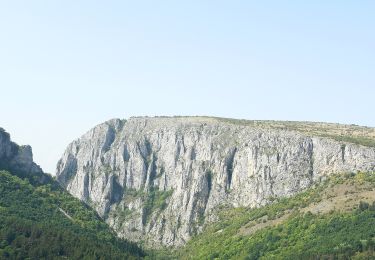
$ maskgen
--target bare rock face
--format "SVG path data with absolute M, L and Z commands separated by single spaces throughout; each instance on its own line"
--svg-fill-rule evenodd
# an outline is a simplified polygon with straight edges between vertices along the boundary
M 326 138 L 308 136 L 298 132 L 240 125 L 222 122 L 208 118 L 132 118 L 127 121 L 114 119 L 97 126 L 69 145 L 57 166 L 57 177 L 70 193 L 91 205 L 116 231 L 119 235 L 134 241 L 143 241 L 150 247 L 169 246 L 174 247 L 183 245 L 193 235 L 201 231 L 204 224 L 214 220 L 219 206 L 241 207 L 256 207 L 267 204 L 276 198 L 291 196 L 309 187 L 326 176 L 333 173 L 375 170 L 375 149 L 349 143 L 342 143 Z
M 9 170 L 26 176 L 27 175 L 30 177 L 35 175 L 36 181 L 43 182 L 43 180 L 39 179 L 43 174 L 42 169 L 38 165 L 33 162 L 33 156 L 31 147 L 27 145 L 23 146 L 20 146 L 10 140 L 10 136 L 4 129 L 0 128 L 0 170 Z

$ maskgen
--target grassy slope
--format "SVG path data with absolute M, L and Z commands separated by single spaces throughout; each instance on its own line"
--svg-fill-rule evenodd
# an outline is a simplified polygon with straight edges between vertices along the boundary
M 318 186 L 291 198 L 283 199 L 265 207 L 253 210 L 244 208 L 232 209 L 220 209 L 220 221 L 207 226 L 202 234 L 194 238 L 183 248 L 176 253 L 176 257 L 180 259 L 323 259 L 328 256 L 332 259 L 343 259 L 354 258 L 363 259 L 367 256 L 375 257 L 374 251 L 375 239 L 375 206 L 371 205 L 375 197 L 375 173 L 360 173 L 354 176 L 350 175 L 334 176 Z M 361 210 L 358 205 L 362 200 L 367 203 L 362 203 Z
M 309 136 L 314 136 L 325 137 L 333 139 L 339 141 L 353 143 L 370 147 L 375 147 L 375 128 L 361 126 L 355 125 L 349 125 L 329 123 L 309 122 L 280 121 L 270 121 L 248 120 L 242 120 L 223 118 L 213 118 L 222 122 L 226 122 L 234 124 L 238 124 L 252 126 L 264 128 L 272 128 L 288 130 L 300 132 Z
M 193 116 L 189 117 L 181 116 L 175 116 L 174 118 L 185 119 L 183 118 L 205 121 L 229 123 L 236 125 L 240 125 L 265 129 L 267 128 L 294 131 L 302 133 L 308 136 L 324 137 L 336 140 L 342 142 L 347 142 L 370 147 L 375 147 L 375 128 L 355 125 L 349 125 L 333 123 L 315 122 L 283 121 L 261 120 L 249 120 L 226 118 L 202 116 Z M 164 119 L 169 117 L 160 117 Z
M 38 186 L 30 184 L 29 179 L 22 179 L 5 171 L 0 171 L 0 258 L 23 259 L 28 257 L 32 259 L 49 259 L 58 258 L 81 259 L 135 259 L 143 255 L 143 251 L 134 244 L 118 239 L 105 223 L 98 217 L 96 213 L 53 183 Z

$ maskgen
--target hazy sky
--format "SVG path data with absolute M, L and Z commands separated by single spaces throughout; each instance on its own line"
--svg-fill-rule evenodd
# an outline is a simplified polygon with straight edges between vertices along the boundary
M 201 1 L 80 1 L 74 0 L 36 1 L 0 1 L 0 126 L 6 129 L 18 144 L 32 144 L 35 160 L 46 171 L 53 173 L 57 161 L 67 144 L 97 124 L 114 117 L 124 118 L 140 115 L 208 115 L 252 119 L 327 121 L 375 126 L 375 1 L 316 0 L 306 1 Z

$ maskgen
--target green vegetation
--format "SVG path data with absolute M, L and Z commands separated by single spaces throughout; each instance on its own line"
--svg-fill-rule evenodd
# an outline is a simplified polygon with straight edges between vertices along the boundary
M 354 136 L 337 135 L 339 136 L 331 135 L 320 134 L 319 136 L 324 137 L 330 138 L 340 142 L 347 142 L 365 146 L 370 147 L 375 147 L 375 139 L 373 138 L 366 137 L 360 136 L 352 137 Z
M 197 259 L 269 259 L 317 259 L 325 257 L 333 257 L 330 259 L 335 259 L 353 256 L 358 253 L 374 249 L 375 223 L 375 212 L 369 209 L 362 211 L 355 211 L 351 214 L 333 213 L 326 215 L 314 215 L 310 213 L 302 214 L 292 217 L 284 223 L 276 227 L 268 228 L 263 229 L 251 236 L 244 236 L 232 234 L 230 237 L 221 236 L 218 238 L 211 233 L 208 238 L 206 234 L 204 239 L 193 240 L 182 255 L 185 257 L 191 257 Z
M 308 210 L 310 206 L 329 200 L 329 196 L 323 197 L 327 190 L 331 191 L 335 187 L 349 183 L 357 187 L 364 187 L 367 192 L 375 189 L 375 173 L 360 173 L 355 175 L 349 174 L 335 175 L 316 187 L 291 198 L 277 200 L 273 204 L 253 210 L 244 208 L 231 209 L 227 208 L 219 208 L 218 213 L 220 220 L 206 227 L 203 233 L 192 239 L 187 246 L 176 253 L 176 258 L 183 259 L 352 259 L 373 259 L 375 246 L 375 203 L 357 202 L 356 208 L 348 211 L 332 210 L 325 214 L 313 214 Z
M 22 179 L 5 171 L 0 171 L 0 258 L 21 259 L 51 259 L 58 258 L 81 259 L 136 259 L 145 255 L 143 251 L 133 243 L 118 239 L 112 231 L 97 215 L 93 210 L 61 189 L 54 181 L 44 185 L 32 185 L 29 179 Z
M 172 195 L 173 191 L 174 190 L 165 191 L 161 191 L 153 187 L 148 191 L 148 192 L 144 194 L 145 203 L 144 204 L 144 223 L 147 223 L 151 214 L 157 210 L 160 211 L 164 210 L 167 206 L 167 199 Z
M 365 146 L 370 147 L 375 147 L 375 129 L 373 128 L 354 125 L 345 125 L 329 123 L 310 122 L 278 121 L 245 120 L 238 119 L 224 118 L 217 118 L 215 117 L 211 119 L 232 124 L 242 125 L 256 127 L 267 128 L 271 128 L 283 130 L 290 130 L 300 132 L 309 136 L 316 136 L 330 138 L 342 142 L 347 142 Z

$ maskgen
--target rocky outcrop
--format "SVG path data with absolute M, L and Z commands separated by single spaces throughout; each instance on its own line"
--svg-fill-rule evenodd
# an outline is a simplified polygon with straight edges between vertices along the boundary
M 307 188 L 329 174 L 341 172 L 369 171 L 375 169 L 375 149 L 348 143 L 341 143 L 327 138 L 313 137 L 292 131 L 222 122 L 213 118 L 133 118 L 126 120 L 114 119 L 97 126 L 69 145 L 57 166 L 57 179 L 70 193 L 91 205 L 116 231 L 119 235 L 135 241 L 143 241 L 150 246 L 181 246 L 193 235 L 201 231 L 204 224 L 215 220 L 217 211 L 221 206 L 238 207 L 242 206 L 253 207 L 264 205 L 279 197 L 291 196 Z
M 42 169 L 38 165 L 33 162 L 33 156 L 31 147 L 28 145 L 20 146 L 10 140 L 10 136 L 4 129 L 0 128 L 0 170 L 8 170 L 13 172 L 23 177 L 27 176 L 31 177 L 35 177 L 35 181 L 43 182 L 44 176 Z

